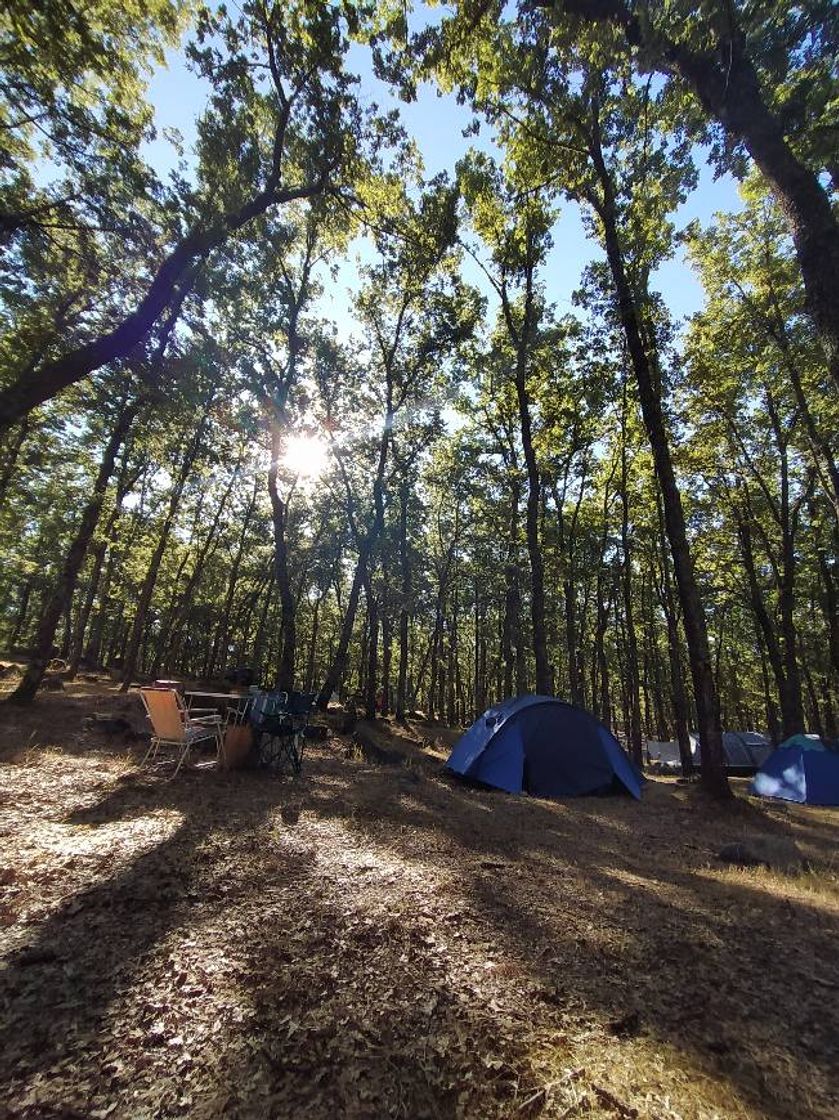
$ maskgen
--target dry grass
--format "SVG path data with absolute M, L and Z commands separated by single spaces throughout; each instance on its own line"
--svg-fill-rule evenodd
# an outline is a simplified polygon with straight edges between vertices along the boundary
M 399 739 L 371 733 L 407 754 L 408 766 L 372 766 L 336 739 L 309 753 L 301 780 L 198 770 L 170 782 L 138 772 L 129 748 L 91 740 L 81 721 L 93 707 L 114 708 L 114 698 L 90 689 L 45 698 L 29 712 L 0 712 L 0 831 L 3 843 L 0 1002 L 0 1117 L 477 1117 L 834 1118 L 839 1114 L 839 877 L 835 855 L 839 813 L 740 801 L 722 814 L 692 789 L 662 780 L 649 783 L 642 805 L 623 798 L 546 802 L 469 789 L 443 776 L 436 729 L 413 726 Z M 713 858 L 719 846 L 748 832 L 792 836 L 811 862 L 799 876 L 723 867 Z

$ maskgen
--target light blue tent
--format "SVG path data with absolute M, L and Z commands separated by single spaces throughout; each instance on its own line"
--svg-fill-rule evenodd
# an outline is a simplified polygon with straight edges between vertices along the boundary
M 544 797 L 571 796 L 609 791 L 617 786 L 640 799 L 642 777 L 610 731 L 584 710 L 552 697 L 526 695 L 507 700 L 484 713 L 456 743 L 447 764 L 453 772 L 510 792 L 527 792 Z
M 771 755 L 756 774 L 751 786 L 751 792 L 761 796 L 815 805 L 830 806 L 839 806 L 839 754 L 826 749 L 820 740 L 797 734 L 789 739 Z

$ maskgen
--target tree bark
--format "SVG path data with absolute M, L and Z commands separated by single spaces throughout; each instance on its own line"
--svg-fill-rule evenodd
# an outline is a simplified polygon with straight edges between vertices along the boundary
M 376 699 L 378 682 L 378 646 L 379 624 L 379 605 L 378 598 L 368 584 L 366 591 L 367 603 L 367 632 L 368 636 L 367 655 L 367 671 L 365 695 L 365 715 L 368 720 L 375 720 L 377 715 Z
M 228 654 L 227 647 L 229 643 L 231 617 L 235 595 L 239 580 L 239 573 L 244 555 L 247 536 L 257 499 L 257 485 L 256 482 L 242 518 L 239 535 L 228 578 L 228 584 L 221 615 L 214 639 L 212 652 L 210 656 L 209 675 L 213 676 L 218 668 L 224 669 Z M 219 665 L 218 654 L 221 650 L 221 662 Z
M 382 662 L 381 687 L 382 693 L 381 716 L 384 717 L 390 715 L 391 678 L 392 656 L 392 620 L 386 599 L 382 615 L 381 627 L 382 635 Z
M 10 484 L 13 477 L 22 448 L 30 431 L 30 418 L 26 415 L 18 426 L 16 432 L 7 441 L 8 445 L 4 450 L 2 471 L 0 469 L 0 508 L 3 504 Z
M 504 676 L 504 693 L 506 698 L 526 692 L 526 670 L 521 628 L 521 603 L 520 576 L 517 560 L 519 528 L 520 481 L 515 477 L 511 480 L 507 549 L 507 562 L 505 566 L 505 594 L 501 654 Z
M 16 616 L 10 640 L 10 645 L 13 649 L 20 644 L 20 638 L 25 626 L 31 595 L 33 585 L 31 580 L 27 580 L 21 587 L 21 593 Z
M 659 548 L 661 559 L 661 594 L 660 598 L 666 621 L 673 715 L 683 777 L 689 778 L 695 773 L 689 729 L 689 705 L 684 684 L 681 647 L 677 613 L 667 552 L 666 534 L 660 492 L 657 496 L 657 506 L 659 526 Z
M 319 619 L 320 607 L 324 596 L 324 592 L 319 593 L 314 605 L 310 638 L 308 650 L 304 687 L 307 692 L 311 692 L 314 686 L 315 672 L 315 659 L 319 634 Z
M 639 699 L 639 673 L 637 639 L 634 618 L 632 584 L 632 559 L 629 535 L 629 503 L 626 437 L 627 431 L 627 393 L 624 387 L 621 432 L 621 541 L 622 551 L 621 584 L 623 598 L 626 645 L 626 669 L 625 686 L 627 691 L 628 739 L 629 751 L 636 764 L 642 765 L 643 760 L 641 722 Z
M 372 490 L 372 518 L 367 532 L 362 538 L 350 508 L 350 517 L 359 550 L 355 573 L 338 643 L 333 660 L 317 699 L 317 708 L 325 711 L 331 695 L 340 685 L 343 677 L 361 589 L 367 585 L 369 577 L 369 562 L 384 525 L 384 480 L 394 416 L 392 371 L 388 365 L 387 395 L 384 424 L 379 444 L 377 467 Z
M 277 690 L 292 692 L 294 685 L 297 634 L 295 602 L 290 577 L 286 534 L 288 511 L 288 505 L 279 493 L 278 482 L 278 462 L 280 457 L 282 432 L 279 422 L 276 418 L 271 425 L 271 459 L 268 475 L 268 486 L 271 504 L 275 548 L 274 557 L 275 577 L 280 599 L 281 615 L 281 644 L 276 683 Z
M 200 581 L 207 563 L 215 553 L 218 543 L 218 533 L 221 521 L 241 467 L 241 458 L 237 463 L 221 498 L 216 504 L 213 519 L 203 542 L 198 549 L 193 566 L 184 586 L 176 591 L 176 597 L 162 630 L 159 651 L 151 670 L 155 676 L 163 663 L 173 666 L 172 652 L 178 647 L 194 592 Z

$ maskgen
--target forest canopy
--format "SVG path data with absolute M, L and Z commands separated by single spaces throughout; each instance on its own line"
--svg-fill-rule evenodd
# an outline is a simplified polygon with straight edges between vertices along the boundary
M 278 687 L 357 697 L 371 717 L 415 711 L 461 726 L 501 697 L 529 691 L 559 695 L 596 713 L 640 760 L 644 739 L 702 739 L 705 784 L 723 794 L 721 728 L 764 729 L 776 740 L 805 729 L 835 738 L 839 711 L 839 224 L 839 24 L 830 1 L 638 5 L 631 0 L 464 1 L 447 7 L 289 0 L 200 5 L 172 0 L 94 0 L 83 7 L 10 0 L 0 17 L 0 647 L 30 662 L 15 699 L 32 700 L 51 658 L 112 671 L 123 682 L 178 674 L 212 680 L 241 665 Z M 159 76 L 180 72 L 194 136 L 160 126 Z M 717 177 L 731 185 L 729 209 L 686 221 L 685 209 Z M 687 316 L 660 281 L 675 260 L 702 298 Z M 416 120 L 440 96 L 450 136 L 422 137 Z M 557 297 L 557 264 L 575 269 L 572 299 Z M 571 250 L 569 215 L 582 225 L 585 250 Z M 443 169 L 425 170 L 435 148 L 453 156 Z

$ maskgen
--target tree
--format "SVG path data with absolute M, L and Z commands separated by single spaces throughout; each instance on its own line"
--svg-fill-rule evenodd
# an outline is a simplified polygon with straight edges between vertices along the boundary
M 357 166 L 361 120 L 342 61 L 347 47 L 339 8 L 304 3 L 264 5 L 258 0 L 245 4 L 234 19 L 222 7 L 215 13 L 203 10 L 191 56 L 199 73 L 213 83 L 212 105 L 199 124 L 198 189 L 187 196 L 186 231 L 163 239 L 151 256 L 145 290 L 132 310 L 122 309 L 92 337 L 55 358 L 34 361 L 0 391 L 0 432 L 71 384 L 130 353 L 191 284 L 193 273 L 215 249 L 274 207 L 338 190 L 341 181 Z
M 113 474 L 118 454 L 141 407 L 141 400 L 126 393 L 117 403 L 114 415 L 110 417 L 111 430 L 103 449 L 89 499 L 82 512 L 77 528 L 62 564 L 55 585 L 46 600 L 38 625 L 34 652 L 24 676 L 9 699 L 18 704 L 29 703 L 34 699 L 52 655 L 53 646 L 60 617 L 69 610 L 81 567 L 100 518 L 108 487 Z M 105 404 L 104 400 L 97 403 L 101 407 Z
M 750 155 L 774 191 L 793 237 L 810 310 L 824 344 L 831 375 L 839 387 L 839 311 L 834 294 L 839 286 L 839 223 L 819 174 L 837 172 L 836 138 L 824 124 L 839 91 L 832 65 L 839 43 L 834 7 L 823 0 L 811 0 L 793 9 L 777 4 L 755 7 L 742 3 L 711 3 L 696 20 L 692 5 L 677 3 L 654 9 L 630 0 L 538 0 L 535 5 L 558 17 L 565 43 L 574 35 L 574 23 L 605 25 L 623 37 L 629 54 L 641 70 L 657 70 L 679 82 L 695 97 L 706 117 L 723 128 L 728 142 L 719 160 L 729 165 L 741 147 Z
M 550 246 L 549 230 L 553 220 L 550 209 L 537 194 L 522 200 L 502 179 L 496 168 L 484 158 L 474 155 L 470 163 L 464 162 L 458 170 L 474 226 L 490 248 L 493 270 L 486 273 L 500 300 L 502 318 L 513 353 L 511 377 L 515 389 L 522 450 L 527 475 L 526 538 L 530 564 L 532 641 L 536 668 L 536 693 L 546 695 L 553 694 L 553 681 L 548 658 L 545 609 L 544 566 L 539 527 L 542 489 L 542 477 L 534 445 L 530 387 L 532 352 L 536 345 L 542 301 L 538 292 L 537 269 Z
M 666 217 L 691 181 L 691 166 L 684 148 L 672 147 L 664 138 L 653 144 L 653 123 L 665 107 L 661 97 L 653 97 L 648 86 L 639 86 L 626 69 L 612 75 L 607 69 L 609 48 L 601 41 L 584 42 L 561 58 L 537 47 L 543 40 L 540 21 L 499 28 L 491 52 L 479 47 L 479 65 L 476 72 L 472 43 L 459 42 L 460 55 L 448 50 L 441 79 L 458 82 L 498 127 L 524 191 L 542 183 L 561 152 L 561 171 L 551 171 L 551 181 L 569 197 L 582 202 L 592 213 L 594 230 L 605 250 L 614 293 L 614 312 L 621 326 L 662 494 L 666 530 L 673 557 L 689 651 L 703 753 L 703 782 L 711 792 L 726 797 L 719 708 L 704 612 L 674 468 L 662 398 L 662 370 L 647 281 L 654 264 L 669 252 L 671 230 Z M 628 189 L 641 181 L 644 194 Z M 442 42 L 451 48 L 444 25 Z M 511 97 L 522 115 L 511 112 Z M 462 34 L 462 24 L 452 34 Z

